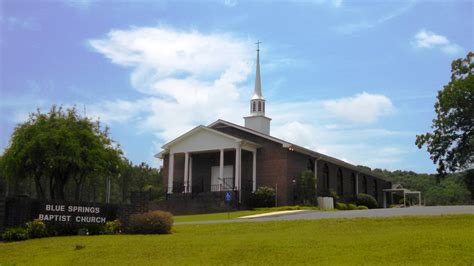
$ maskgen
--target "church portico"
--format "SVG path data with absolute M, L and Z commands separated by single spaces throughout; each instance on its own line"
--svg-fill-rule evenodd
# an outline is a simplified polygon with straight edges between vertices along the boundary
M 167 194 L 180 193 L 189 193 L 193 194 L 209 192 L 238 191 L 239 199 L 241 194 L 242 180 L 253 191 L 256 187 L 256 158 L 259 145 L 248 141 L 243 140 L 203 126 L 199 126 L 180 137 L 164 145 L 164 151 L 159 155 L 164 159 L 168 169 L 167 174 Z M 245 177 L 241 178 L 244 172 Z

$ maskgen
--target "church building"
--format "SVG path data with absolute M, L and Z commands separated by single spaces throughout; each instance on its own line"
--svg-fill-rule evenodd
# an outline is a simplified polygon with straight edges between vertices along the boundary
M 162 146 L 162 151 L 155 156 L 163 160 L 163 183 L 167 191 L 167 199 L 168 209 L 180 208 L 179 204 L 173 205 L 174 202 L 186 197 L 188 204 L 206 211 L 205 206 L 201 206 L 197 203 L 193 205 L 193 201 L 210 204 L 210 201 L 203 201 L 202 198 L 221 199 L 225 191 L 231 191 L 238 206 L 245 207 L 251 193 L 261 186 L 273 187 L 276 191 L 278 205 L 291 205 L 297 203 L 297 195 L 295 195 L 295 180 L 302 172 L 307 170 L 312 171 L 317 180 L 317 190 L 319 195 L 327 195 L 331 192 L 337 193 L 339 197 L 348 199 L 360 193 L 372 194 L 382 207 L 383 197 L 383 189 L 391 188 L 391 183 L 344 161 L 331 157 L 272 136 L 270 129 L 271 119 L 265 114 L 266 104 L 261 88 L 259 48 L 257 48 L 256 72 L 254 93 L 250 101 L 250 114 L 244 117 L 245 127 L 220 119 L 206 126 L 200 125 Z

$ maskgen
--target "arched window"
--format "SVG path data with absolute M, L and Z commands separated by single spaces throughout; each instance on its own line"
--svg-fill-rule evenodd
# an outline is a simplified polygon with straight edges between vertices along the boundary
M 264 113 L 265 111 L 265 102 L 262 103 L 263 109 L 262 107 Z
M 343 194 L 343 174 L 341 169 L 339 167 L 337 175 L 337 194 L 342 196 Z
M 329 180 L 329 169 L 327 164 L 324 164 L 323 169 L 323 187 L 329 192 L 330 187 Z
M 373 194 L 375 199 L 378 201 L 378 187 L 377 180 L 374 178 L 373 182 L 374 186 L 374 194 Z
M 352 172 L 351 179 L 351 184 L 352 194 L 355 195 L 357 194 L 357 179 L 355 174 L 353 173 Z
M 363 176 L 362 185 L 363 189 L 363 193 L 367 194 L 368 189 L 367 188 L 367 184 L 368 186 L 367 181 L 367 177 L 365 176 Z
M 252 102 L 252 112 L 255 112 L 256 110 L 256 103 L 254 102 Z
M 314 162 L 310 157 L 307 161 L 307 170 L 314 172 Z
M 259 100 L 258 105 L 258 111 L 261 112 L 261 103 Z

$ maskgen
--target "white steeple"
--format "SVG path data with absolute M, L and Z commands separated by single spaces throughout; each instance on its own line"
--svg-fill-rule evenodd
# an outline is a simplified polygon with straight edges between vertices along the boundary
M 261 85 L 260 71 L 259 54 L 259 46 L 260 42 L 257 42 L 257 53 L 256 70 L 255 85 L 254 90 L 254 94 L 252 98 L 252 100 L 256 99 L 260 99 L 264 100 L 264 97 L 262 96 Z
M 250 101 L 250 116 L 244 117 L 245 121 L 245 127 L 249 128 L 268 135 L 270 134 L 270 121 L 271 119 L 265 116 L 265 99 L 262 94 L 261 84 L 259 54 L 259 45 L 261 42 L 257 41 L 257 51 L 256 72 L 255 81 L 254 94 Z

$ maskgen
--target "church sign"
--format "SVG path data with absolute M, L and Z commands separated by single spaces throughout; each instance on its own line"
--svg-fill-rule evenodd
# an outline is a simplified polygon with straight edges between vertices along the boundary
M 96 205 L 70 204 L 44 203 L 41 205 L 37 219 L 41 220 L 45 222 L 56 223 L 81 224 L 87 223 L 88 224 L 102 224 L 109 220 L 110 220 L 110 209 L 105 206 Z

